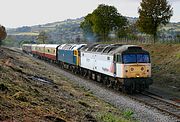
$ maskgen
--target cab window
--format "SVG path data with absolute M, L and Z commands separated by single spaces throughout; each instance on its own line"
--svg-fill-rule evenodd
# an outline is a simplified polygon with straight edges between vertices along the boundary
M 149 55 L 147 54 L 124 54 L 123 57 L 123 63 L 127 64 L 128 63 L 149 63 L 150 61 Z
M 122 62 L 121 54 L 120 56 L 119 54 L 114 56 L 114 61 L 117 62 Z

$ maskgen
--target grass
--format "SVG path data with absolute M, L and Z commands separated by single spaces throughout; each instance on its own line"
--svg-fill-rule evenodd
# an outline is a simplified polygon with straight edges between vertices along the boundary
M 179 53 L 177 54 L 176 55 L 177 59 L 180 59 L 180 53 Z
M 87 108 L 88 108 L 92 107 L 87 103 L 84 101 L 79 101 L 77 102 Z
M 121 117 L 113 114 L 114 113 L 107 112 L 109 113 L 100 113 L 98 116 L 100 122 L 131 122 L 131 120 L 128 120 Z
M 128 109 L 124 111 L 123 114 L 124 117 L 129 119 L 133 117 L 131 116 L 135 113 L 130 109 Z

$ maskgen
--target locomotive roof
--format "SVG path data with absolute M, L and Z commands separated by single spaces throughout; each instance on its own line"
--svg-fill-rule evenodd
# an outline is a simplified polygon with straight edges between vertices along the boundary
M 122 53 L 127 52 L 126 50 L 130 51 L 134 50 L 135 51 L 139 50 L 140 52 L 140 50 L 146 52 L 148 52 L 143 50 L 142 49 L 140 46 L 134 45 L 116 44 L 89 44 L 91 45 L 87 45 L 82 48 L 81 51 L 90 52 L 100 53 L 105 54 L 110 54 L 112 55 L 118 53 Z
M 58 47 L 58 49 L 69 50 L 74 50 L 78 49 L 83 46 L 87 44 L 62 44 L 62 45 Z

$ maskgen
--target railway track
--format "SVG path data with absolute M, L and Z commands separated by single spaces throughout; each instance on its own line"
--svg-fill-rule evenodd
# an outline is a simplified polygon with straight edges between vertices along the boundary
M 169 113 L 168 114 L 173 116 L 177 118 L 179 122 L 180 120 L 180 104 L 176 103 L 172 101 L 166 100 L 156 95 L 146 91 L 145 92 L 131 96 L 130 97 L 140 102 L 144 103 L 149 106 L 153 107 L 165 113 Z

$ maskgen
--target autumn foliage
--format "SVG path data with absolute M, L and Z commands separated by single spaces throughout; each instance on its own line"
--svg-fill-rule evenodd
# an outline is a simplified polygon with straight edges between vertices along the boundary
M 0 25 L 0 43 L 1 45 L 1 41 L 5 39 L 7 35 L 6 30 L 4 26 Z

